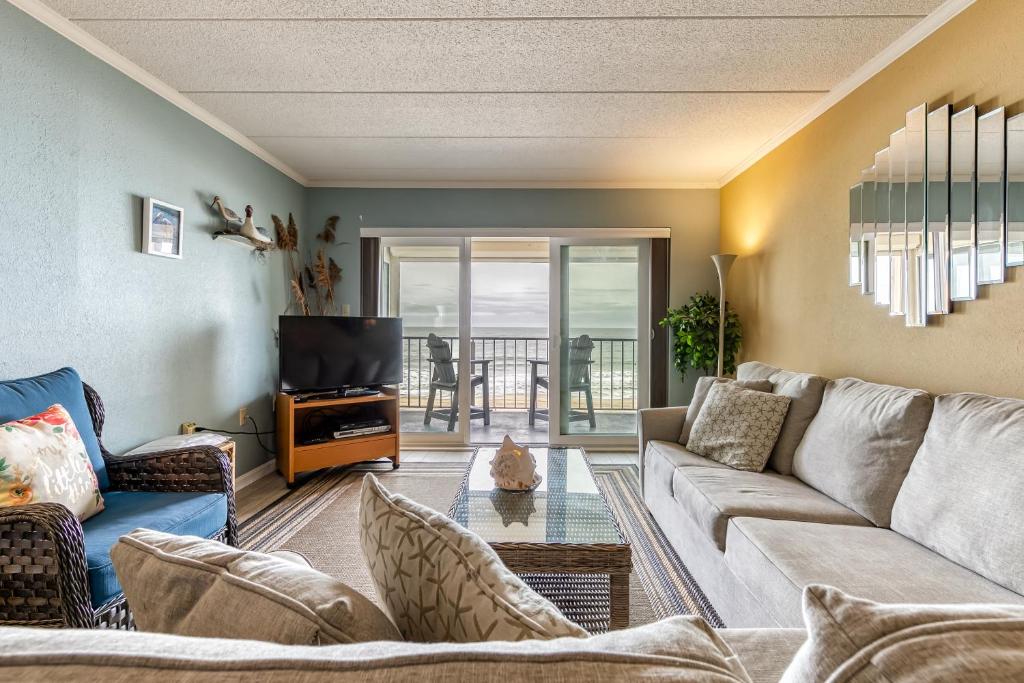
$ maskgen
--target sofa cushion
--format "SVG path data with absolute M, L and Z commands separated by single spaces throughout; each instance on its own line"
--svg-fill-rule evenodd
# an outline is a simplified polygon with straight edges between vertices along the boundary
M 0 629 L 0 676 L 9 681 L 111 681 L 141 683 L 195 682 L 215 680 L 287 683 L 430 683 L 436 681 L 486 683 L 536 683 L 540 681 L 607 683 L 635 681 L 698 683 L 735 683 L 749 681 L 739 660 L 719 636 L 699 617 L 675 617 L 640 627 L 614 631 L 585 639 L 567 638 L 546 641 L 490 642 L 466 644 L 386 642 L 310 647 L 242 640 L 212 639 L 122 631 L 78 630 L 47 630 L 11 627 Z
M 769 379 L 773 386 L 773 393 L 788 397 L 791 402 L 784 422 L 768 463 L 769 467 L 777 472 L 788 475 L 793 473 L 793 458 L 808 426 L 819 410 L 827 379 L 813 374 L 792 372 L 757 362 L 746 362 L 737 367 L 737 379 L 742 380 Z
M 807 640 L 807 632 L 802 628 L 725 628 L 716 630 L 718 634 L 739 658 L 752 682 L 757 683 L 777 683 L 802 645 Z
M 762 391 L 744 389 L 736 383 L 720 383 L 711 387 L 707 399 L 690 435 L 688 448 L 693 452 L 736 469 L 755 472 L 763 470 L 774 446 L 790 403 L 789 398 Z
M 836 524 L 870 524 L 867 520 L 856 513 L 792 477 L 768 472 L 758 473 L 722 468 L 683 467 L 676 470 L 673 480 L 674 495 L 683 510 L 722 551 L 727 548 L 727 526 L 732 517 L 761 517 L 773 519 L 815 521 Z
M 1024 593 L 1024 464 L 1024 401 L 961 393 L 936 397 L 934 412 L 922 445 L 901 488 L 893 509 L 892 528 L 951 559 L 1018 593 Z
M 923 391 L 870 383 L 854 378 L 832 380 L 827 384 L 820 409 L 808 428 L 794 458 L 793 469 L 797 477 L 858 512 L 879 526 L 889 527 L 892 507 L 904 478 L 921 443 L 932 412 L 932 398 Z
M 46 374 L 29 378 L 0 382 L 0 423 L 16 420 L 40 413 L 56 403 L 62 405 L 74 421 L 90 459 L 101 490 L 105 492 L 109 485 L 109 480 L 85 396 L 82 381 L 74 369 L 68 367 Z
M 316 645 L 394 640 L 402 640 L 398 631 L 381 609 L 343 582 L 311 568 L 300 556 L 284 559 L 257 552 L 245 551 L 212 540 L 191 536 L 175 535 L 140 528 L 120 538 L 110 553 L 139 630 L 179 635 L 249 639 L 296 645 Z
M 92 603 L 95 608 L 122 592 L 110 558 L 110 550 L 120 537 L 138 528 L 145 528 L 176 534 L 209 537 L 225 526 L 227 519 L 227 499 L 224 493 L 179 493 L 108 491 L 104 496 L 105 510 L 82 523 Z
M 551 639 L 566 636 L 587 637 L 586 630 L 566 618 L 554 605 L 531 589 L 526 583 L 507 568 L 492 548 L 479 536 L 439 513 L 398 494 L 388 492 L 371 473 L 363 478 L 359 516 L 361 545 L 380 600 L 406 640 L 421 642 L 471 642 L 489 640 Z
M 808 629 L 808 638 L 781 679 L 781 683 L 850 683 L 857 681 L 917 682 L 922 681 L 1024 681 L 1024 606 L 1006 605 L 944 605 L 882 604 L 850 596 L 831 586 L 810 586 L 803 595 L 803 609 Z
M 730 524 L 725 559 L 733 573 L 753 592 L 761 597 L 762 603 L 781 625 L 794 627 L 802 624 L 801 593 L 807 585 L 818 583 L 832 585 L 851 593 L 881 602 L 944 603 L 995 602 L 1024 604 L 1024 598 L 946 559 L 896 532 L 883 528 L 745 518 L 735 518 Z
M 675 470 L 679 467 L 699 467 L 726 468 L 726 466 L 699 455 L 694 454 L 678 443 L 665 441 L 649 441 L 644 454 L 645 461 L 643 484 L 645 488 L 653 486 L 663 486 L 671 494 Z
M 771 392 L 773 385 L 767 379 L 746 381 L 710 376 L 705 376 L 698 379 L 695 386 L 694 393 L 688 406 L 682 430 L 679 437 L 678 442 L 685 446 L 688 442 L 694 425 L 713 385 L 725 383 L 756 391 Z

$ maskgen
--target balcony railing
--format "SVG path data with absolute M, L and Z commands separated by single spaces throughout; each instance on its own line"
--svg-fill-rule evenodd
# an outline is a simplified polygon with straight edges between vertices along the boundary
M 489 371 L 490 405 L 492 409 L 527 409 L 529 405 L 531 374 L 531 360 L 549 360 L 549 343 L 547 337 L 509 337 L 482 336 L 471 338 L 473 359 L 490 360 Z M 635 410 L 637 406 L 637 339 L 591 337 L 594 344 L 591 368 L 591 383 L 595 411 Z M 426 336 L 403 337 L 403 382 L 400 388 L 401 407 L 422 408 L 426 406 L 432 370 Z M 451 345 L 454 357 L 459 357 L 459 339 L 455 337 L 441 337 Z M 538 392 L 538 408 L 547 408 L 547 392 L 542 387 Z M 436 401 L 438 406 L 448 406 L 450 394 L 439 391 Z M 572 399 L 573 408 L 584 408 L 584 400 L 581 394 L 573 394 Z M 546 376 L 549 366 L 541 365 L 538 369 L 540 376 Z M 473 373 L 480 372 L 477 365 Z

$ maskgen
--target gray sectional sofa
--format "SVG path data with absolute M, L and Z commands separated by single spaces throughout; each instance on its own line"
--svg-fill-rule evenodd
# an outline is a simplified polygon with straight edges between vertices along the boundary
M 801 596 L 804 586 L 821 582 L 878 602 L 935 603 L 1024 603 L 1024 401 L 964 393 L 933 397 L 921 391 L 849 379 L 832 380 L 749 361 L 738 368 L 737 379 L 770 379 L 774 392 L 791 397 L 790 410 L 764 473 L 736 471 L 690 452 L 678 442 L 686 417 L 686 408 L 660 408 L 640 411 L 640 472 L 643 500 L 728 627 L 802 627 Z

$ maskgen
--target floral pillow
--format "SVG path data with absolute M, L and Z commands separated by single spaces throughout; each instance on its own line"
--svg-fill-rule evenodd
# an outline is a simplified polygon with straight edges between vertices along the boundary
M 83 520 L 101 511 L 104 505 L 95 474 L 83 441 L 70 415 L 59 403 L 39 414 L 0 425 L 0 508 L 46 502 L 59 503 L 70 509 L 79 519 Z

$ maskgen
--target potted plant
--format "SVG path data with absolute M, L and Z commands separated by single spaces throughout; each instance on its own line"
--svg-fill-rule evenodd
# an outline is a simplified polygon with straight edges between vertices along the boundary
M 706 375 L 713 374 L 717 365 L 720 308 L 718 298 L 709 292 L 693 295 L 683 307 L 668 310 L 667 315 L 659 324 L 671 328 L 673 343 L 673 361 L 677 370 L 684 376 L 688 367 L 701 371 Z M 730 310 L 726 302 L 726 320 L 724 342 L 724 370 L 726 374 L 735 373 L 736 359 L 742 343 L 742 327 L 735 311 Z

